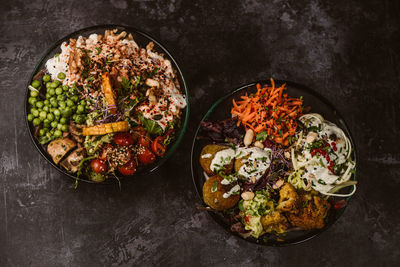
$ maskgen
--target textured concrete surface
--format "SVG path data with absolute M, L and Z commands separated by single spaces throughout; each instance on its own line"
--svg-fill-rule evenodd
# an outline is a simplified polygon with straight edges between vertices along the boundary
M 400 50 L 400 6 L 398 1 L 271 1 L 128 1 L 122 0 L 100 1 L 1 1 L 0 16 L 0 266 L 24 266 L 167 265 L 220 266 L 232 265 L 253 266 L 394 266 L 400 262 L 400 200 L 400 154 L 398 140 L 400 129 Z M 359 188 L 349 207 L 337 223 L 323 234 L 303 244 L 284 248 L 275 248 L 256 246 L 229 235 L 205 214 L 194 209 L 199 202 L 192 185 L 189 163 L 190 146 L 197 123 L 214 100 L 241 84 L 271 76 L 302 83 L 318 91 L 332 102 L 344 116 L 354 136 L 359 154 Z M 188 132 L 174 159 L 145 179 L 124 183 L 121 191 L 116 187 L 81 185 L 75 191 L 71 180 L 61 175 L 42 158 L 31 143 L 24 123 L 23 106 L 24 87 L 36 62 L 51 44 L 68 33 L 87 26 L 104 23 L 127 24 L 147 31 L 166 45 L 179 62 L 191 90 L 192 114 Z

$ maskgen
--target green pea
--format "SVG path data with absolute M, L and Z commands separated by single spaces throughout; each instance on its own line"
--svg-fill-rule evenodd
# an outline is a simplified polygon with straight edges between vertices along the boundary
M 52 121 L 50 125 L 51 125 L 52 128 L 56 128 L 58 123 L 56 121 Z
M 48 93 L 46 93 L 45 97 L 46 95 L 46 99 L 48 99 L 52 96 Z
M 45 127 L 49 127 L 50 125 L 50 120 L 46 118 L 46 119 L 43 120 L 43 126 Z
M 56 83 L 55 81 L 50 83 L 50 87 L 55 89 L 56 88 L 58 87 L 58 83 Z
M 80 104 L 84 106 L 88 105 L 87 104 L 87 101 L 83 99 L 83 100 L 80 101 Z
M 54 88 L 50 88 L 47 90 L 50 95 L 52 96 L 56 94 L 56 92 Z
M 44 105 L 49 105 L 50 103 L 51 102 L 47 99 L 43 101 Z
M 70 107 L 74 106 L 74 102 L 70 99 L 69 98 L 66 102 L 67 106 Z
M 40 129 L 39 132 L 39 136 L 42 136 L 46 134 L 46 131 L 44 129 Z
M 37 126 L 41 123 L 41 120 L 38 118 L 34 118 L 36 119 L 33 119 L 33 123 L 36 127 Z
M 62 124 L 60 123 L 57 124 L 57 129 L 60 130 L 61 130 L 62 126 Z
M 35 79 L 32 83 L 32 86 L 35 88 L 39 88 L 41 84 L 40 81 L 36 80 Z
M 63 109 L 64 108 L 66 107 L 66 103 L 63 101 L 59 101 L 58 104 L 59 107 Z
M 49 82 L 51 79 L 50 75 L 47 75 L 47 74 L 43 76 L 42 80 L 45 82 Z
M 57 95 L 57 100 L 60 101 L 64 101 L 64 95 Z
M 43 106 L 42 110 L 46 112 L 49 112 L 50 110 L 50 109 L 48 105 L 44 105 L 46 106 Z
M 53 121 L 55 117 L 52 113 L 48 113 L 47 115 L 47 119 L 50 121 Z
M 62 124 L 66 124 L 67 122 L 67 118 L 63 117 L 61 117 L 60 122 Z
M 79 114 L 83 113 L 85 109 L 84 106 L 80 105 L 78 105 L 77 108 L 77 113 Z
M 41 101 L 37 101 L 35 105 L 37 108 L 41 109 L 44 105 L 45 104 Z
M 37 98 L 31 97 L 29 97 L 28 102 L 32 105 L 33 105 L 37 102 Z
M 57 95 L 61 95 L 63 91 L 61 87 L 57 87 L 55 90 L 55 91 Z
M 61 128 L 61 129 L 63 132 L 67 132 L 68 130 L 68 126 L 65 124 L 63 124 Z
M 39 115 L 40 119 L 44 120 L 45 119 L 47 118 L 47 112 L 45 111 L 41 111 Z
M 74 95 L 73 97 L 72 95 L 70 99 L 75 103 L 78 102 L 79 99 L 78 96 Z
M 56 108 L 52 107 L 50 109 L 51 114 L 52 113 L 53 113 Z
M 73 111 L 70 107 L 66 107 L 63 111 L 63 116 L 68 117 L 70 117 L 72 115 Z
M 38 91 L 32 90 L 30 92 L 30 96 L 33 97 L 37 97 L 38 95 Z
M 62 135 L 62 134 L 61 130 L 55 130 L 54 132 L 54 136 L 57 137 L 61 137 Z
M 85 116 L 81 115 L 77 115 L 76 119 L 75 120 L 76 123 L 80 124 L 84 123 L 86 119 Z
M 55 116 L 60 116 L 61 114 L 61 113 L 59 109 L 55 109 L 57 110 L 53 110 L 55 111 L 53 112 Z
M 75 113 L 72 117 L 75 122 L 78 115 L 76 114 Z
M 49 130 L 46 134 L 47 137 L 50 138 L 52 137 L 52 134 Z
M 33 108 L 32 107 L 31 112 L 34 117 L 38 117 L 39 115 L 39 111 L 37 109 Z
M 33 114 L 28 114 L 27 117 L 28 121 L 32 121 L 34 118 Z
M 58 80 L 54 80 L 54 81 L 57 85 L 57 87 L 62 83 Z
M 62 86 L 63 90 L 63 91 L 68 92 L 69 90 L 69 86 L 68 85 L 64 85 Z
M 52 100 L 51 102 L 51 106 L 55 108 L 58 107 L 58 102 L 56 100 Z
M 57 76 L 57 78 L 62 80 L 65 79 L 66 75 L 62 72 L 60 72 Z
M 46 87 L 47 89 L 51 88 L 51 83 L 46 83 Z

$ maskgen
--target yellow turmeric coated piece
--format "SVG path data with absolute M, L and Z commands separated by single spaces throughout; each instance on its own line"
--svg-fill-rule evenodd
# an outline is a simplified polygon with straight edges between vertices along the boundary
M 109 74 L 110 73 L 106 72 L 102 74 L 102 88 L 104 95 L 105 98 L 111 114 L 115 114 L 117 109 L 115 101 L 115 99 L 111 84 Z
M 118 122 L 108 123 L 89 127 L 85 127 L 82 129 L 82 133 L 84 136 L 95 135 L 102 135 L 110 133 L 119 132 L 124 132 L 129 130 L 129 123 L 126 121 L 120 121 Z

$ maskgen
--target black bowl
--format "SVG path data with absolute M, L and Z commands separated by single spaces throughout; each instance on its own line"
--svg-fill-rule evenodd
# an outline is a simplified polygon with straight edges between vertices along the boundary
M 353 159 L 357 162 L 354 144 L 351 134 L 343 118 L 329 102 L 319 94 L 305 86 L 287 81 L 282 81 L 276 80 L 274 83 L 278 85 L 286 83 L 287 87 L 287 93 L 294 97 L 298 97 L 303 96 L 305 106 L 312 106 L 312 112 L 319 113 L 326 119 L 336 124 L 344 131 L 351 141 L 353 148 Z M 300 243 L 312 238 L 321 233 L 327 229 L 338 220 L 347 206 L 337 209 L 332 208 L 329 213 L 326 219 L 326 224 L 324 228 L 320 229 L 292 231 L 287 233 L 283 236 L 265 235 L 257 239 L 251 237 L 244 239 L 250 242 L 263 245 L 272 246 L 282 246 Z M 230 112 L 232 105 L 232 99 L 237 99 L 242 95 L 256 91 L 255 87 L 258 82 L 262 85 L 270 82 L 264 80 L 251 83 L 238 88 L 229 94 L 221 98 L 215 102 L 205 115 L 202 120 L 215 121 L 225 119 L 231 116 Z M 205 145 L 210 143 L 210 140 L 197 138 L 200 130 L 200 125 L 196 132 L 192 147 L 191 158 L 191 168 L 193 181 L 199 197 L 202 199 L 202 188 L 205 181 L 202 168 L 199 163 L 200 154 L 202 149 Z M 231 233 L 242 238 L 238 233 L 230 231 L 230 224 L 221 214 L 210 211 L 208 213 L 218 224 Z M 356 173 L 351 179 L 356 180 Z M 351 197 L 346 198 L 348 204 Z
M 125 26 L 108 24 L 89 27 L 74 32 L 66 36 L 53 44 L 42 57 L 34 69 L 27 84 L 26 88 L 30 85 L 35 76 L 43 69 L 45 68 L 45 64 L 48 59 L 53 57 L 55 54 L 60 52 L 60 45 L 71 38 L 76 38 L 80 36 L 84 36 L 86 37 L 93 33 L 104 34 L 104 30 L 117 29 L 120 31 L 125 31 L 132 34 L 135 41 L 140 47 L 144 47 L 150 42 L 154 42 L 154 50 L 165 55 L 163 56 L 170 60 L 173 67 L 176 71 L 178 80 L 182 91 L 186 96 L 187 105 L 182 114 L 182 120 L 180 129 L 177 132 L 175 141 L 170 144 L 164 157 L 157 160 L 152 164 L 138 168 L 137 172 L 133 176 L 140 176 L 148 174 L 154 171 L 170 158 L 173 153 L 175 152 L 185 133 L 188 121 L 190 107 L 188 89 L 183 75 L 176 61 L 165 47 L 152 37 L 146 33 L 129 26 Z M 27 119 L 27 114 L 29 114 L 30 103 L 28 103 L 29 91 L 27 88 L 24 101 L 26 123 L 32 141 L 39 152 L 52 166 L 65 175 L 75 180 L 77 176 L 69 173 L 61 167 L 54 163 L 43 145 L 39 144 L 34 135 L 34 127 Z M 117 182 L 124 177 L 125 180 L 130 176 L 118 176 L 119 180 L 115 179 L 107 179 L 99 184 L 112 184 Z M 79 181 L 84 181 L 90 183 L 95 183 L 87 177 L 83 175 L 79 177 Z

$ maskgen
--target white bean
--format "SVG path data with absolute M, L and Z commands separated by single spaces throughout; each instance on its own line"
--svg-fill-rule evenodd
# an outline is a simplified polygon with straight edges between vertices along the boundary
M 243 192 L 241 195 L 241 197 L 245 200 L 250 200 L 254 198 L 254 193 L 249 191 L 245 191 L 247 192 Z
M 245 136 L 244 137 L 244 144 L 246 147 L 250 145 L 252 142 L 254 137 L 254 133 L 252 129 L 248 129 L 246 132 Z

